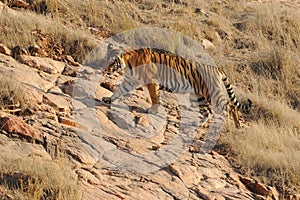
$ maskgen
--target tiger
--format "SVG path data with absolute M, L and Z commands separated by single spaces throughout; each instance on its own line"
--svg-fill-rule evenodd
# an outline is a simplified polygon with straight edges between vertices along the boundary
M 198 102 L 205 107 L 204 116 L 201 121 L 202 125 L 206 124 L 212 111 L 210 107 L 213 103 L 223 110 L 228 111 L 232 115 L 236 127 L 240 129 L 238 110 L 244 111 L 248 111 L 252 105 L 252 101 L 248 98 L 248 104 L 242 104 L 237 100 L 233 89 L 224 71 L 214 65 L 203 64 L 195 61 L 191 61 L 166 50 L 151 48 L 142 48 L 134 49 L 125 52 L 121 50 L 118 55 L 110 43 L 107 48 L 107 52 L 112 52 L 116 55 L 107 54 L 107 58 L 110 59 L 110 63 L 105 70 L 106 74 L 110 75 L 116 72 L 125 73 L 124 80 L 113 93 L 112 97 L 103 97 L 102 101 L 110 105 L 116 99 L 142 85 L 147 86 L 152 105 L 147 111 L 153 114 L 158 112 L 159 102 L 159 90 L 162 89 L 178 93 L 190 93 L 195 95 Z M 230 101 L 228 101 L 222 89 L 225 86 Z

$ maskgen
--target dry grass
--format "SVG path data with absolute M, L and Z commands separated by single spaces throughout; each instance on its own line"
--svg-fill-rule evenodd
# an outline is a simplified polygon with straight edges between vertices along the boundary
M 275 185 L 280 191 L 283 196 L 288 188 L 293 189 L 299 187 L 299 183 L 300 175 L 299 171 L 300 165 L 299 155 L 300 151 L 299 144 L 299 127 L 297 128 L 289 124 L 279 125 L 270 120 L 267 124 L 263 121 L 260 121 L 256 123 L 252 123 L 248 129 L 242 133 L 235 131 L 231 134 L 227 135 L 225 140 L 232 148 L 236 154 L 236 164 L 240 164 L 241 166 L 239 170 L 249 176 L 253 176 L 257 177 L 268 184 Z
M 38 40 L 37 36 L 33 33 L 37 30 L 42 32 L 41 33 L 48 35 L 55 40 L 54 44 L 51 44 L 52 48 L 57 47 L 61 47 L 63 50 L 62 54 L 68 55 L 72 55 L 77 61 L 81 61 L 86 57 L 84 56 L 96 46 L 96 42 L 92 39 L 90 34 L 82 29 L 72 26 L 66 26 L 59 23 L 59 18 L 53 18 L 27 11 L 21 13 L 15 12 L 6 13 L 8 12 L 5 10 L 0 10 L 0 42 L 5 44 L 11 48 L 18 46 L 29 49 L 30 46 L 35 45 Z
M 138 16 L 134 16 L 133 17 L 134 13 L 138 13 L 138 9 L 134 7 L 130 7 L 131 3 L 124 1 L 113 1 L 85 0 L 68 0 L 64 1 L 50 0 L 45 1 L 39 0 L 30 0 L 34 6 L 34 10 L 39 10 L 38 12 L 56 17 L 60 19 L 63 19 L 64 23 L 76 25 L 78 26 L 100 28 L 108 28 L 113 31 L 116 32 L 130 29 L 135 27 L 138 22 Z M 35 9 L 36 8 L 40 8 L 44 6 L 44 9 Z M 112 9 L 115 12 L 111 12 Z
M 26 47 L 35 43 L 35 37 L 31 34 L 31 30 L 40 29 L 45 33 L 50 33 L 63 48 L 65 52 L 72 55 L 80 61 L 95 44 L 87 28 L 92 27 L 103 29 L 108 29 L 116 33 L 137 27 L 154 26 L 178 31 L 198 40 L 204 37 L 216 44 L 216 49 L 210 52 L 215 62 L 225 69 L 233 83 L 240 89 L 248 91 L 247 96 L 253 100 L 255 105 L 252 113 L 245 118 L 250 122 L 249 128 L 241 130 L 229 129 L 229 133 L 223 136 L 221 142 L 228 144 L 235 155 L 235 163 L 239 163 L 241 172 L 258 177 L 266 182 L 278 186 L 283 196 L 286 188 L 299 187 L 300 183 L 300 159 L 299 155 L 300 119 L 299 115 L 300 107 L 300 57 L 300 16 L 296 8 L 283 7 L 275 3 L 269 4 L 263 4 L 252 1 L 214 1 L 191 0 L 187 1 L 125 0 L 104 1 L 72 0 L 61 1 L 53 0 L 45 0 L 46 7 L 43 7 L 43 0 L 32 0 L 34 10 L 44 15 L 23 11 L 21 15 L 10 15 L 0 14 L 0 41 L 11 47 L 18 45 Z
M 25 112 L 29 107 L 29 102 L 27 101 L 25 93 L 19 83 L 12 78 L 12 77 L 0 75 L 0 110 L 12 111 L 21 114 Z
M 60 199 L 61 200 L 75 200 L 79 199 L 79 196 L 77 183 L 69 168 L 62 159 L 56 162 L 44 160 L 36 156 L 24 158 L 20 156 L 7 154 L 8 153 L 0 153 L 0 185 L 4 186 L 5 189 L 0 199 L 4 198 L 8 195 L 13 195 L 17 199 L 22 199 L 41 200 L 45 199 L 56 200 Z
M 228 53 L 230 51 L 237 53 L 232 60 L 225 62 L 225 66 L 233 72 L 232 79 L 241 83 L 249 88 L 251 92 L 248 96 L 253 100 L 255 105 L 251 114 L 246 117 L 247 121 L 251 121 L 250 126 L 244 130 L 235 130 L 228 128 L 229 132 L 222 137 L 221 143 L 229 145 L 234 153 L 234 163 L 238 165 L 240 171 L 248 175 L 257 177 L 268 184 L 275 185 L 279 190 L 283 198 L 288 193 L 298 193 L 300 188 L 300 160 L 299 156 L 300 146 L 300 69 L 299 48 L 300 43 L 299 39 L 300 31 L 300 15 L 296 15 L 290 10 L 285 10 L 275 5 L 269 6 L 252 6 L 250 12 L 246 15 L 241 17 L 236 25 L 239 31 L 239 35 L 234 35 L 233 42 L 224 47 Z

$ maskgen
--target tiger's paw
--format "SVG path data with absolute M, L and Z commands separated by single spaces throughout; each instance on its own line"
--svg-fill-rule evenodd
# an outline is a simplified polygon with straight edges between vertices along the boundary
M 111 97 L 104 97 L 103 96 L 102 101 L 108 104 L 111 104 L 112 100 L 111 101 Z
M 209 123 L 209 121 L 208 117 L 205 117 L 200 120 L 200 124 L 199 125 L 204 128 L 207 128 Z
M 151 107 L 152 108 L 147 109 L 147 113 L 151 114 L 155 114 L 158 113 L 159 104 L 156 104 Z

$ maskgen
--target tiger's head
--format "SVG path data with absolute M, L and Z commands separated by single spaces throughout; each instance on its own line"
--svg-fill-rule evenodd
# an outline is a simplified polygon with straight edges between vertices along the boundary
M 122 54 L 123 54 L 123 50 L 121 49 L 114 49 L 113 44 L 110 43 L 107 48 L 106 60 L 108 60 L 110 64 L 108 66 L 105 70 L 106 73 L 110 75 L 114 73 L 115 72 L 124 72 L 124 70 L 126 66 L 124 62 Z

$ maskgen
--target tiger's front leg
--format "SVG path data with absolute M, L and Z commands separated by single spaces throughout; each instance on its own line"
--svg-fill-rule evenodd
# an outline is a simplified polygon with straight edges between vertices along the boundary
M 116 92 L 115 91 L 111 97 L 104 97 L 103 96 L 102 101 L 108 104 L 110 104 L 116 99 L 120 96 L 122 95 L 119 95 L 119 87 Z
M 135 89 L 138 85 L 136 81 L 132 80 L 127 77 L 126 77 L 124 81 L 122 82 L 120 86 L 116 88 L 116 89 L 111 97 L 104 97 L 103 96 L 102 101 L 108 104 L 110 104 L 115 100 L 117 99 L 124 94 L 126 94 Z
M 147 109 L 147 112 L 152 114 L 156 114 L 158 111 L 159 106 L 158 99 L 159 96 L 158 95 L 159 85 L 156 83 L 148 83 L 150 84 L 146 84 L 146 85 L 148 89 L 152 104 L 151 108 Z
M 122 93 L 122 91 L 119 87 L 116 92 L 115 91 L 111 97 L 104 97 L 103 96 L 102 101 L 108 104 L 111 104 L 114 100 L 118 98 L 124 94 L 126 93 Z

